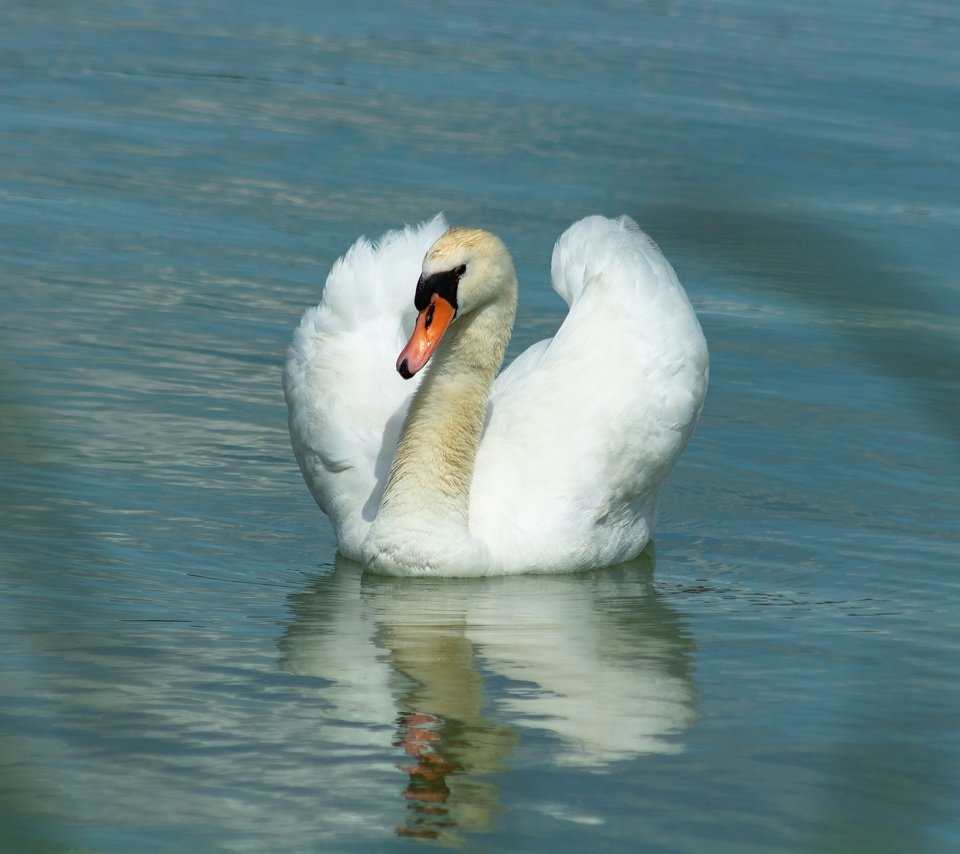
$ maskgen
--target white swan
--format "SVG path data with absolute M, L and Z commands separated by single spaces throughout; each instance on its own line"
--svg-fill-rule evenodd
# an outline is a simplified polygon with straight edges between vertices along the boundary
M 485 230 L 448 228 L 440 215 L 422 226 L 388 233 L 375 246 L 361 238 L 331 270 L 319 305 L 305 313 L 289 352 L 284 378 L 292 446 L 309 489 L 333 524 L 341 552 L 377 572 L 398 575 L 482 575 L 573 570 L 610 565 L 635 557 L 649 541 L 660 486 L 686 445 L 701 410 L 707 384 L 708 353 L 697 318 L 671 266 L 653 242 L 628 218 L 587 217 L 569 228 L 554 247 L 552 266 L 553 287 L 571 307 L 555 337 L 533 345 L 497 377 L 512 328 L 517 298 L 517 281 L 511 257 L 499 239 Z

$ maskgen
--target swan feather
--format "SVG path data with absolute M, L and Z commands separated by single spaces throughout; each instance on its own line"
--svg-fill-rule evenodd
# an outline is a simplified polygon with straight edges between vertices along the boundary
M 488 549 L 487 563 L 478 573 L 570 570 L 614 564 L 635 557 L 649 540 L 661 485 L 685 447 L 702 408 L 708 377 L 708 352 L 699 323 L 676 274 L 655 243 L 629 218 L 588 217 L 572 225 L 555 244 L 551 267 L 553 287 L 569 306 L 569 313 L 553 338 L 536 343 L 499 374 L 490 392 L 469 495 L 469 534 Z M 395 359 L 414 323 L 413 288 L 429 250 L 447 228 L 441 215 L 419 226 L 388 233 L 375 245 L 361 238 L 333 268 L 318 306 L 306 312 L 290 347 L 284 379 L 292 444 L 305 480 L 322 510 L 332 519 L 342 554 L 356 559 L 378 509 L 403 422 L 422 375 L 404 382 L 394 370 Z

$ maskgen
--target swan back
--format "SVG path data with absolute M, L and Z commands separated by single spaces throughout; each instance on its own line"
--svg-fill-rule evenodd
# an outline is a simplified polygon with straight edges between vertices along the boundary
M 607 565 L 634 557 L 649 539 L 661 484 L 685 447 L 702 408 L 707 382 L 708 360 L 706 343 L 694 312 L 675 273 L 654 242 L 628 218 L 589 217 L 573 225 L 560 237 L 551 260 L 554 289 L 570 304 L 569 314 L 553 339 L 534 345 L 503 372 L 492 390 L 471 493 L 471 532 L 495 546 L 494 561 L 541 571 Z

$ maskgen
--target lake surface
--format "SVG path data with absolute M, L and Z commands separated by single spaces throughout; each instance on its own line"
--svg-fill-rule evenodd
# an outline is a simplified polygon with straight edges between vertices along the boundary
M 324 851 L 413 849 L 427 843 L 486 851 L 550 850 L 943 852 L 960 850 L 960 642 L 958 495 L 960 488 L 960 9 L 954 3 L 762 2 L 446 3 L 48 2 L 6 1 L 0 16 L 0 851 Z M 565 577 L 406 581 L 370 578 L 338 559 L 330 527 L 306 492 L 289 447 L 280 377 L 285 348 L 302 311 L 317 301 L 329 266 L 355 240 L 441 211 L 454 222 L 495 228 L 514 253 L 522 287 L 512 355 L 552 332 L 564 313 L 547 280 L 551 245 L 566 226 L 587 213 L 630 214 L 660 243 L 688 289 L 712 348 L 712 383 L 702 421 L 665 492 L 654 546 L 632 565 Z

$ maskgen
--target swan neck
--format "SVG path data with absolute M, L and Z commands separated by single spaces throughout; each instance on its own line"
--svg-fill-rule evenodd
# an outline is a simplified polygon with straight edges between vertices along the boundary
M 490 305 L 455 322 L 442 342 L 413 401 L 399 441 L 381 510 L 408 497 L 424 516 L 432 515 L 436 523 L 438 513 L 462 529 L 467 528 L 470 486 L 491 387 L 503 360 L 513 321 L 515 302 L 505 306 Z

